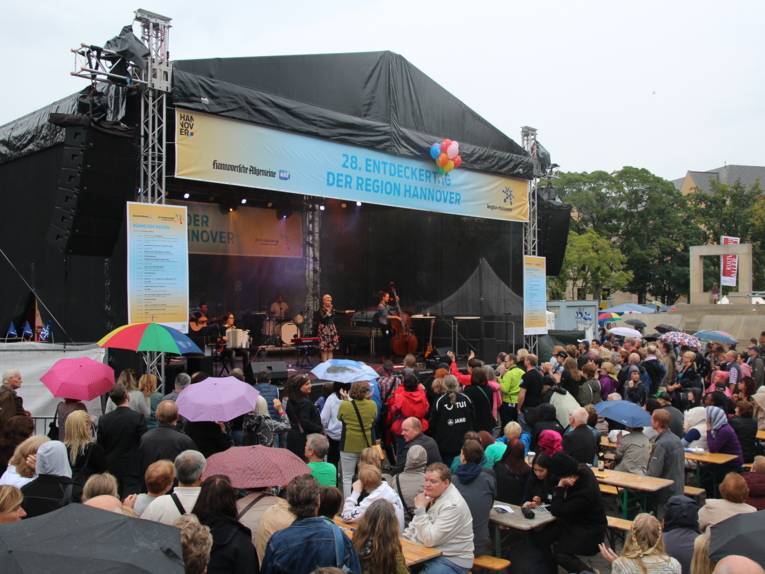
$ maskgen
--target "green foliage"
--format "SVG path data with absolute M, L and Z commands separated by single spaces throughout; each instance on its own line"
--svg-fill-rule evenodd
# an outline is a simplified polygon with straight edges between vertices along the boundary
M 631 279 L 632 274 L 624 269 L 625 259 L 622 253 L 605 238 L 592 229 L 588 229 L 581 233 L 572 230 L 569 235 L 564 262 L 560 275 L 550 281 L 551 297 L 556 298 L 566 298 L 566 288 L 571 285 L 571 298 L 577 298 L 578 289 L 588 293 L 592 293 L 598 298 L 602 289 L 618 290 L 624 288 Z

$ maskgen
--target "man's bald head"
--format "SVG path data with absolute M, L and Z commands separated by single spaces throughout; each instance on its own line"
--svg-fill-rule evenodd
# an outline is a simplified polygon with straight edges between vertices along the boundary
M 713 574 L 765 574 L 765 570 L 756 562 L 746 557 L 738 555 L 729 555 L 720 560 L 714 569 Z
M 109 495 L 100 495 L 89 499 L 84 504 L 84 505 L 119 514 L 123 514 L 122 505 L 121 501 L 116 497 Z
M 158 422 L 166 424 L 174 424 L 178 418 L 178 409 L 175 401 L 169 400 L 164 400 L 159 403 L 156 412 L 156 417 Z
M 422 433 L 422 425 L 419 419 L 415 417 L 409 417 L 404 420 L 401 427 L 402 436 L 406 442 L 410 442 Z

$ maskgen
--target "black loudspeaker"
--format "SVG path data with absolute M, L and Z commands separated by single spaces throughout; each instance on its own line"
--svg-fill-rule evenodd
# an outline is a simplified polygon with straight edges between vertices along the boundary
M 138 162 L 138 150 L 133 136 L 113 134 L 94 127 L 71 125 L 65 127 L 65 137 L 57 185 L 56 203 L 48 237 L 63 253 L 110 257 L 119 235 L 126 208 L 126 201 L 134 198 L 137 178 Z
M 192 375 L 195 373 L 200 371 L 205 373 L 210 376 L 213 376 L 213 356 L 189 356 L 186 358 L 187 364 L 187 368 L 186 372 Z
M 571 213 L 571 206 L 565 205 L 557 205 L 540 199 L 538 210 L 538 252 L 540 256 L 546 257 L 546 276 L 557 276 L 560 272 L 566 251 Z
M 251 362 L 252 370 L 257 379 L 267 374 L 270 378 L 271 382 L 282 380 L 286 380 L 288 377 L 288 373 L 287 364 L 282 361 L 264 361 L 260 362 Z

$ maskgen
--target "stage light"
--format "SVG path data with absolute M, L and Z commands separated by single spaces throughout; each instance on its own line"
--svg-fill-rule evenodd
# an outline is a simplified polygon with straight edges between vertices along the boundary
M 187 192 L 183 194 L 183 198 L 185 199 L 189 199 L 190 197 L 190 193 Z
M 347 204 L 344 202 L 341 203 L 341 208 L 344 209 L 348 208 L 347 207 Z
M 234 208 L 233 207 L 229 207 L 229 211 L 228 209 L 229 213 L 230 213 L 234 211 Z
M 267 208 L 272 208 L 273 206 L 273 202 L 269 201 L 267 204 Z
M 360 201 L 356 201 L 356 205 L 357 207 L 361 207 L 362 206 L 362 202 Z
M 319 207 L 320 211 L 325 211 L 325 207 L 322 203 Z
M 241 204 L 244 205 L 248 204 L 247 203 L 247 199 L 246 198 L 242 198 L 241 200 Z

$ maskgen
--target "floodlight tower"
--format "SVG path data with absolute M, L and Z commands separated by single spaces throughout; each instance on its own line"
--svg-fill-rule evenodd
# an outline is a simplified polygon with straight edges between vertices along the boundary
M 542 174 L 537 154 L 537 129 L 529 126 L 522 126 L 522 146 L 530 154 L 533 166 L 533 178 L 529 181 L 528 202 L 529 206 L 528 215 L 528 222 L 523 224 L 523 255 L 538 256 L 538 197 L 537 193 L 538 181 Z M 524 345 L 532 354 L 536 354 L 538 349 L 538 335 L 524 335 Z

